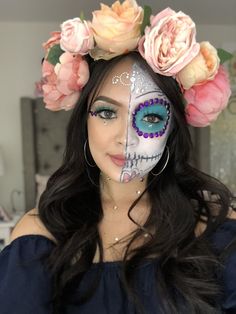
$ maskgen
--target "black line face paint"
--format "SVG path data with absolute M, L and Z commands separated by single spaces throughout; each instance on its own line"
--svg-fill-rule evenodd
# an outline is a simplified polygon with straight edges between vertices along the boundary
M 126 64 L 124 63 L 113 70 L 102 88 L 90 108 L 88 121 L 89 139 L 90 150 L 95 161 L 102 172 L 114 180 L 120 182 L 128 182 L 135 178 L 143 177 L 149 173 L 159 161 L 164 151 L 171 127 L 172 114 L 170 101 L 151 78 L 149 74 L 136 63 Z
M 171 108 L 169 100 L 166 96 L 155 83 L 147 72 L 140 68 L 135 62 L 132 67 L 132 72 L 130 76 L 130 95 L 127 136 L 125 154 L 126 162 L 122 169 L 120 180 L 122 182 L 128 182 L 136 177 L 142 177 L 144 176 L 153 169 L 160 159 L 165 148 L 169 133 L 171 121 Z

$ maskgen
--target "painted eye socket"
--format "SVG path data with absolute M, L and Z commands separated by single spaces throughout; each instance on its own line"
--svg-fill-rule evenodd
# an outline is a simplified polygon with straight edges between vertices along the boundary
M 170 115 L 169 104 L 165 101 L 157 99 L 152 99 L 141 104 L 137 107 L 133 113 L 133 119 L 132 124 L 139 136 L 148 137 L 152 137 L 150 138 L 161 136 L 164 134 L 167 127 Z
M 90 112 L 92 116 L 98 116 L 102 119 L 111 120 L 116 118 L 117 117 L 116 112 L 115 110 L 111 108 L 106 108 L 102 107 L 100 108 L 96 108 L 95 111 L 90 111 Z

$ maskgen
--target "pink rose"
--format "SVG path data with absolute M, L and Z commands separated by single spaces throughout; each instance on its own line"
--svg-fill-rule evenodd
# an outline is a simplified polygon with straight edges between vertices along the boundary
M 61 24 L 61 36 L 60 45 L 62 50 L 73 53 L 83 55 L 87 54 L 89 50 L 93 49 L 94 43 L 93 34 L 86 21 L 83 21 L 79 18 L 76 18 L 68 20 Z
M 35 84 L 34 96 L 37 98 L 39 97 L 43 97 L 43 91 L 42 87 L 44 83 L 45 85 L 46 81 L 44 78 L 40 78 L 42 79 L 40 81 L 36 81 Z
M 121 4 L 118 0 L 110 7 L 101 3 L 101 9 L 93 12 L 93 17 L 91 25 L 97 47 L 89 53 L 95 60 L 102 59 L 109 59 L 135 49 L 141 36 L 141 27 L 143 19 L 143 11 L 142 7 L 138 6 L 135 0 L 126 0 Z
M 57 111 L 62 109 L 69 110 L 73 108 L 80 97 L 80 93 L 82 89 L 87 82 L 89 78 L 89 70 L 87 62 L 79 55 L 74 56 L 69 53 L 65 52 L 60 57 L 60 63 L 58 63 L 54 66 L 48 62 L 49 61 L 44 60 L 42 68 L 44 83 L 42 86 L 44 101 L 46 105 L 46 108 L 53 111 Z
M 227 73 L 223 67 L 224 66 L 220 66 L 218 72 L 213 80 L 209 81 L 202 85 L 194 85 L 190 90 L 185 91 L 184 96 L 187 102 L 187 105 L 185 109 L 186 113 L 186 117 L 189 124 L 196 127 L 203 127 L 208 125 L 212 122 L 216 120 L 221 111 L 227 106 L 229 98 L 231 94 L 230 85 Z
M 43 43 L 43 48 L 47 51 L 49 51 L 51 47 L 55 46 L 55 45 L 60 43 L 61 33 L 62 32 L 54 31 L 56 32 L 52 32 L 51 35 L 50 39 L 47 42 Z
M 200 45 L 200 50 L 197 56 L 186 66 L 178 73 L 176 79 L 182 86 L 185 90 L 191 88 L 193 85 L 205 83 L 207 80 L 213 80 L 219 68 L 220 60 L 218 56 L 217 51 L 209 42 L 201 42 Z
M 167 76 L 174 76 L 183 68 L 198 54 L 200 47 L 195 38 L 196 34 L 195 24 L 189 16 L 180 11 L 181 12 L 176 12 L 168 8 L 159 13 L 155 17 L 151 16 L 151 25 L 145 29 L 145 34 L 141 39 L 139 43 L 139 52 L 147 62 L 153 70 L 155 72 Z

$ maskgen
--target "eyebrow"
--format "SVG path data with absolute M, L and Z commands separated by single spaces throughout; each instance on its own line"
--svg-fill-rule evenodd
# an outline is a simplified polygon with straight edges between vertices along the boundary
M 158 93 L 160 94 L 158 95 L 165 96 L 163 92 L 162 93 L 160 89 L 160 93 L 159 90 L 152 90 L 154 91 L 150 91 L 136 97 L 135 96 L 136 99 L 148 94 L 153 93 L 159 92 Z
M 123 105 L 121 103 L 113 99 L 106 96 L 99 96 L 94 100 L 93 104 L 97 101 L 105 101 L 113 104 L 120 107 Z

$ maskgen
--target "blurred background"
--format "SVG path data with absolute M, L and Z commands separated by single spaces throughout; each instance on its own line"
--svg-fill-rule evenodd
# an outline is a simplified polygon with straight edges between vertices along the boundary
M 91 11 L 99 8 L 99 1 L 95 0 L 78 1 L 72 0 L 0 0 L 0 93 L 1 97 L 0 108 L 0 207 L 8 213 L 21 212 L 31 209 L 30 206 L 36 202 L 37 193 L 36 189 L 41 189 L 47 178 L 47 169 L 56 166 L 50 154 L 43 162 L 37 159 L 36 163 L 41 163 L 41 170 L 35 169 L 28 174 L 32 161 L 29 156 L 37 153 L 39 142 L 31 144 L 31 135 L 35 130 L 35 126 L 32 121 L 32 106 L 37 109 L 40 104 L 35 93 L 35 82 L 41 78 L 41 60 L 44 55 L 42 45 L 50 36 L 51 31 L 60 30 L 60 25 L 64 20 L 78 16 L 82 10 L 86 19 L 91 19 Z M 219 178 L 236 193 L 236 135 L 236 125 L 235 121 L 236 113 L 236 0 L 200 0 L 196 1 L 182 0 L 150 0 L 148 1 L 139 1 L 140 5 L 151 5 L 154 14 L 168 6 L 177 11 L 181 10 L 190 15 L 197 25 L 197 41 L 209 40 L 215 47 L 227 49 L 235 55 L 234 59 L 228 64 L 233 93 L 228 107 L 211 127 L 197 132 L 191 130 L 196 143 L 195 152 L 200 154 L 198 165 L 201 169 Z M 50 124 L 50 120 L 45 120 L 39 127 L 39 132 L 47 135 L 48 146 L 53 146 L 55 155 L 61 148 L 62 143 L 57 144 L 50 136 L 46 123 Z M 27 181 L 33 188 L 34 192 L 24 185 L 28 175 L 35 178 L 36 187 L 31 184 L 30 180 Z M 27 201 L 27 193 L 32 195 L 31 202 Z M 113 1 L 103 1 L 110 5 Z M 27 115 L 31 116 L 30 121 Z

